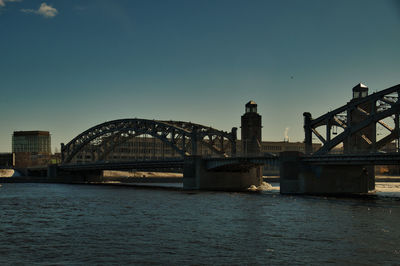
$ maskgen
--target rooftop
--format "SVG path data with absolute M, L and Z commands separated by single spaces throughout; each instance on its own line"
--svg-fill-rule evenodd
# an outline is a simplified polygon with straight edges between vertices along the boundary
M 368 90 L 368 88 L 365 84 L 361 83 L 357 84 L 357 85 L 353 87 L 353 91 L 356 90 Z
M 38 131 L 15 131 L 13 132 L 13 136 L 40 136 L 38 135 L 44 136 L 48 136 L 50 135 L 49 131 L 40 131 L 36 130 Z
M 245 105 L 248 106 L 250 105 L 255 106 L 253 105 L 257 106 L 257 104 L 252 100 L 250 101 Z

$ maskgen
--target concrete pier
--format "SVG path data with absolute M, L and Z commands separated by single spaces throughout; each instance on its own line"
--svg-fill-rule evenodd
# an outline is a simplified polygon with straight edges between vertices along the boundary
M 280 170 L 280 190 L 281 194 L 347 194 L 368 193 L 372 181 L 368 173 L 368 168 L 358 165 L 312 165 L 301 161 L 302 152 L 284 152 L 280 154 L 281 163 Z
M 103 171 L 104 170 L 90 170 L 70 171 L 66 171 L 62 170 L 58 167 L 59 166 L 55 164 L 53 165 L 49 165 L 47 171 L 47 177 L 50 179 L 58 179 L 62 180 L 66 183 L 83 183 L 98 182 L 102 182 L 104 178 Z
M 188 190 L 192 189 L 207 190 L 241 191 L 246 191 L 251 185 L 260 186 L 262 182 L 262 170 L 260 166 L 255 166 L 240 170 L 225 169 L 213 170 L 214 169 L 208 170 L 206 166 L 206 160 L 199 156 L 190 156 L 185 159 L 183 181 L 183 188 Z

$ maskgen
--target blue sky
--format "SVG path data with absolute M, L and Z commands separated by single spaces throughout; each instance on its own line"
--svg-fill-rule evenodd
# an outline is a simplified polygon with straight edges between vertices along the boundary
M 86 129 L 102 122 L 123 118 L 140 118 L 190 121 L 229 131 L 233 126 L 240 127 L 240 117 L 244 111 L 244 104 L 250 100 L 257 101 L 263 120 L 263 140 L 283 141 L 285 128 L 289 128 L 288 134 L 291 141 L 304 141 L 302 112 L 309 111 L 315 118 L 350 101 L 352 87 L 360 82 L 367 84 L 371 91 L 381 90 L 400 83 L 400 1 L 386 0 L 335 1 L 321 0 L 309 1 L 205 0 L 136 1 L 128 0 L 72 0 L 68 1 L 0 0 L 0 152 L 11 152 L 11 134 L 17 130 L 49 130 L 52 135 L 52 148 L 59 147 Z

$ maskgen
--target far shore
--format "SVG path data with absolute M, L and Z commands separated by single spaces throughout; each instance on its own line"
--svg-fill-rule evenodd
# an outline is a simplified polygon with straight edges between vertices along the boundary
M 104 179 L 111 182 L 113 181 L 128 182 L 182 182 L 183 174 L 181 173 L 159 172 L 131 171 L 111 171 L 105 170 L 103 173 Z M 23 180 L 31 180 L 29 181 L 39 180 L 39 177 L 26 177 L 21 174 L 13 169 L 0 169 L 0 182 L 12 182 L 13 178 L 16 182 L 20 182 Z M 376 182 L 400 182 L 400 176 L 396 175 L 376 175 L 375 178 Z M 263 181 L 270 183 L 279 183 L 280 175 L 267 175 L 263 177 Z M 40 180 L 46 180 L 47 182 L 51 182 L 51 180 L 45 177 L 41 177 Z

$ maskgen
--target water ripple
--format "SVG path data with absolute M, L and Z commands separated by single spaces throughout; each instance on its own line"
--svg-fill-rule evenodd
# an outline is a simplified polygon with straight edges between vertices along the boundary
M 398 226 L 400 219 L 400 208 L 397 199 L 378 196 L 366 198 L 335 198 L 282 196 L 276 193 L 264 192 L 259 193 L 189 192 L 183 191 L 143 190 L 132 188 L 43 184 L 3 184 L 0 195 L 0 264 L 78 265 L 95 264 L 136 264 L 233 265 L 246 264 L 250 265 L 281 264 L 396 264 L 400 258 L 400 230 Z

